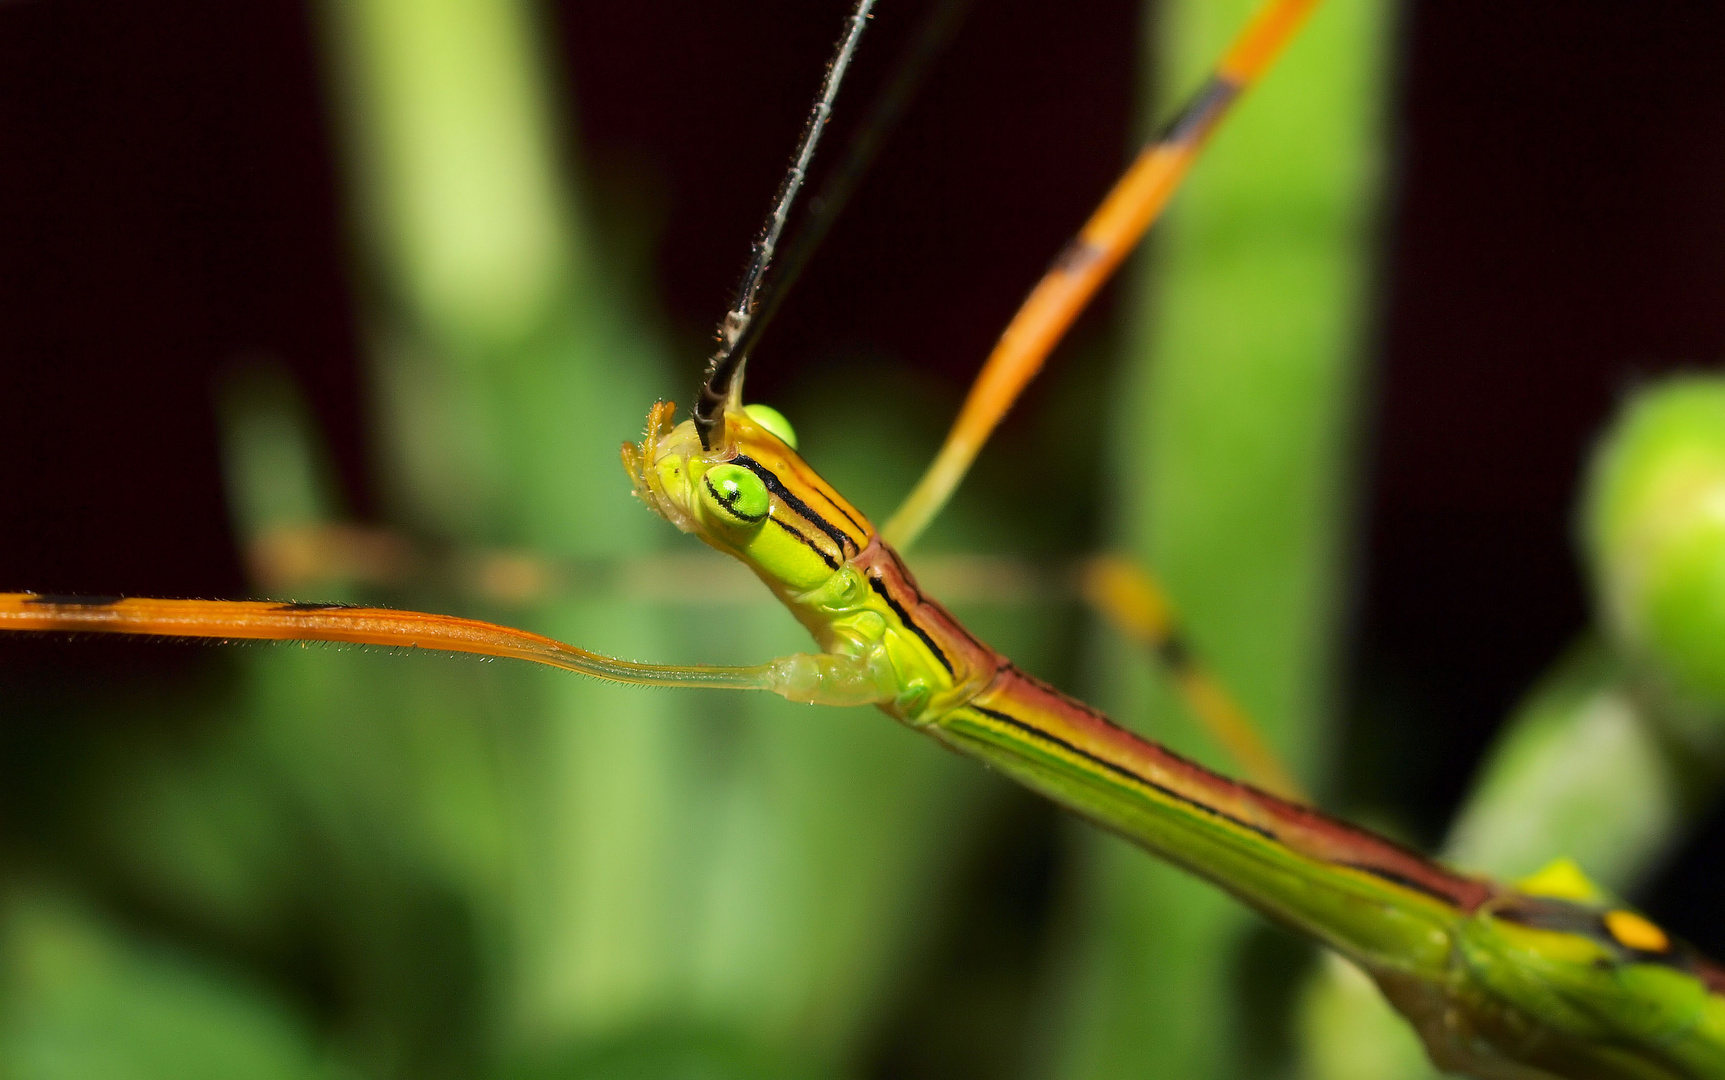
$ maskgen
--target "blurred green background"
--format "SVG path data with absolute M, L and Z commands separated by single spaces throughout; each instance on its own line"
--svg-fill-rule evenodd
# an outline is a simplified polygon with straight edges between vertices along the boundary
M 1162 229 L 1016 412 L 914 562 L 928 589 L 1016 661 L 1205 762 L 1230 767 L 1147 663 L 1080 608 L 1070 572 L 1090 552 L 1126 551 L 1162 572 L 1197 642 L 1322 803 L 1478 869 L 1514 877 L 1563 852 L 1720 953 L 1716 717 L 1724 559 L 1708 501 L 1725 488 L 1719 388 L 1696 380 L 1643 399 L 1581 498 L 1586 451 L 1634 378 L 1716 359 L 1724 342 L 1725 120 L 1707 87 L 1725 19 L 1695 3 L 1638 13 L 1332 0 L 1221 134 Z M 629 690 L 500 664 L 349 649 L 0 642 L 0 1070 L 15 1077 L 1380 1077 L 1421 1075 L 1416 1048 L 1352 975 L 1218 896 L 864 710 L 818 710 L 738 696 Z M 643 660 L 745 662 L 802 648 L 801 631 L 745 578 L 633 504 L 614 455 L 657 396 L 684 401 L 813 90 L 842 6 L 359 0 L 236 10 L 192 0 L 116 11 L 39 2 L 0 8 L 5 363 L 7 472 L 18 511 L 0 546 L 3 588 L 370 601 L 486 617 Z M 976 5 L 756 359 L 750 393 L 790 414 L 810 460 L 877 521 L 908 488 L 996 331 L 1141 138 L 1193 85 L 1251 7 L 1240 0 L 1109 3 L 1081 13 L 1023 0 Z M 915 30 L 922 5 L 884 6 L 826 149 L 830 164 Z

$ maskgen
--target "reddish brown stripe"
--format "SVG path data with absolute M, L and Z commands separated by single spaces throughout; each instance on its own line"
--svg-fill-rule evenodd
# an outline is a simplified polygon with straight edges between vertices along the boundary
M 1692 958 L 1692 970 L 1714 994 L 1725 998 L 1725 969 L 1710 959 L 1697 955 Z
M 938 603 L 924 596 L 911 573 L 891 547 L 875 536 L 850 563 L 864 573 L 873 589 L 887 601 L 909 630 L 921 638 L 951 675 L 955 686 L 984 687 L 1005 662 L 1005 658 L 975 638 Z
M 1422 893 L 1469 913 L 1501 892 L 1495 884 L 1453 872 L 1392 841 L 1213 772 L 1123 728 L 1093 708 L 1020 671 L 965 630 L 938 604 L 924 597 L 896 552 L 877 537 L 852 562 L 880 584 L 912 629 L 934 644 L 939 654 L 952 658 L 955 682 L 989 679 L 966 704 L 1037 728 L 1046 738 L 1090 759 L 1273 839 L 1307 858 L 1372 875 Z
M 1306 857 L 1337 866 L 1355 869 L 1430 895 L 1469 914 L 1500 892 L 1492 883 L 1453 873 L 1412 851 L 1376 835 L 1213 772 L 1124 729 L 1094 709 L 1013 668 L 1006 669 L 972 701 L 971 705 L 1006 710 L 1020 717 L 1030 714 L 1055 737 L 1080 749 L 1088 756 L 1110 762 L 1138 777 L 1153 777 L 1155 785 L 1274 837 L 1276 841 Z

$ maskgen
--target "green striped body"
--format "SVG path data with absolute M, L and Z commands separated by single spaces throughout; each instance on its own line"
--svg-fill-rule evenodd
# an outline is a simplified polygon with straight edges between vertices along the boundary
M 884 711 L 1220 887 L 1269 917 L 1333 948 L 1366 969 L 1419 1031 L 1439 1066 L 1488 1078 L 1576 1077 L 1603 1080 L 1725 1080 L 1725 975 L 1639 916 L 1553 888 L 1536 895 L 1455 873 L 1385 839 L 1211 772 L 1125 730 L 1094 710 L 1027 675 L 974 637 L 920 590 L 900 559 L 865 520 L 779 437 L 733 408 L 711 450 L 704 449 L 691 424 L 668 427 L 668 412 L 655 412 L 645 443 L 624 453 L 639 494 L 667 519 L 750 566 L 809 629 L 835 667 L 863 671 L 883 688 L 873 699 Z

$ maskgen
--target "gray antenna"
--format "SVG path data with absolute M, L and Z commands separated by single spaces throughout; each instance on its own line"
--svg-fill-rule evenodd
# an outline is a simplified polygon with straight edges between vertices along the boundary
M 804 128 L 792 164 L 780 186 L 766 222 L 753 245 L 751 258 L 738 289 L 736 301 L 718 327 L 719 348 L 712 357 L 694 410 L 694 420 L 704 447 L 712 449 L 714 431 L 722 425 L 723 410 L 740 387 L 746 355 L 747 333 L 759 305 L 761 286 L 795 199 L 803 183 L 841 83 L 876 0 L 857 0 L 825 75 L 821 90 Z

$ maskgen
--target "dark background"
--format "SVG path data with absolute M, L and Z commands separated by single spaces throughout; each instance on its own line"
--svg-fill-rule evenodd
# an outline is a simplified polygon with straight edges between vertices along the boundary
M 1351 678 L 1356 714 L 1388 699 L 1426 719 L 1376 743 L 1375 775 L 1426 839 L 1442 825 L 1493 725 L 1586 621 L 1570 533 L 1577 470 L 1594 435 L 1628 386 L 1656 372 L 1719 360 L 1725 335 L 1725 9 L 1711 2 L 1447 2 L 1408 7 L 1400 33 L 1392 204 L 1385 209 L 1376 377 Z M 364 391 L 336 154 L 307 6 L 284 1 L 159 0 L 151 4 L 12 0 L 0 9 L 0 472 L 11 513 L 0 533 L 0 589 L 211 596 L 245 590 L 221 499 L 210 401 L 214 373 L 247 353 L 278 357 L 297 372 L 335 449 L 354 506 L 368 514 Z M 771 335 L 772 356 L 752 373 L 764 395 L 834 341 L 867 342 L 963 386 L 1030 283 L 1122 165 L 1130 125 L 1138 4 L 993 0 L 979 5 Z M 839 18 L 834 4 L 561 3 L 553 9 L 582 148 L 600 194 L 620 195 L 659 231 L 653 259 L 668 313 L 695 336 L 718 315 L 781 168 Z M 198 650 L 87 643 L 3 643 L 6 678 L 51 683 L 196 665 Z M 1725 824 L 1715 821 L 1650 904 L 1723 953 L 1717 852 L 1725 849 Z M 890 1 L 865 51 L 853 100 L 864 101 L 915 19 Z

